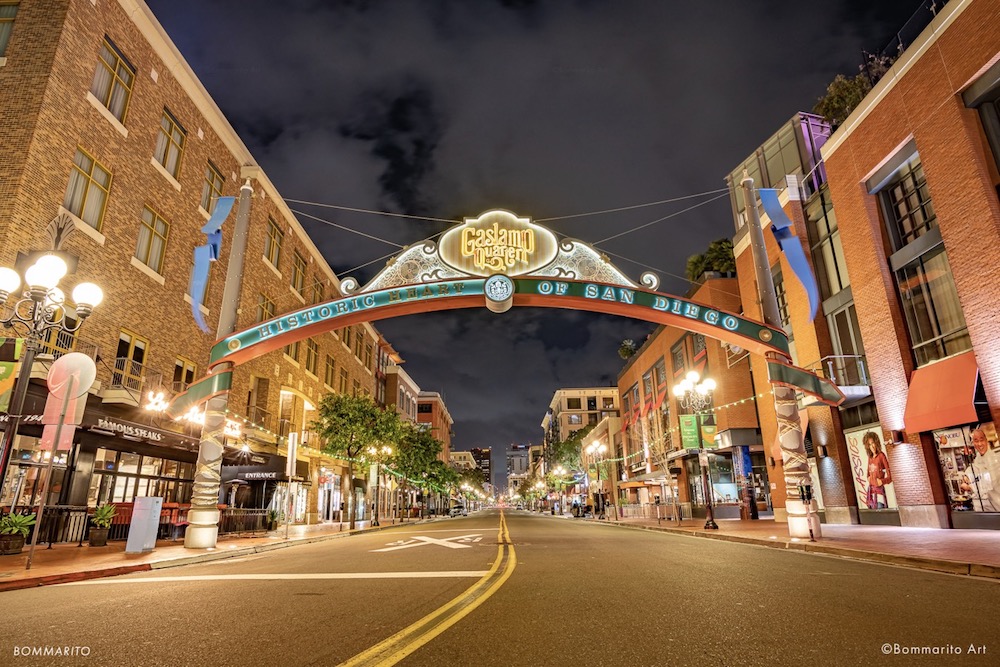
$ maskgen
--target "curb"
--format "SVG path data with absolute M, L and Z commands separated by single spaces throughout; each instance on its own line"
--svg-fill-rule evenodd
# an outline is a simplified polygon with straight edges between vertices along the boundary
M 293 538 L 272 543 L 210 552 L 134 565 L 113 567 L 26 578 L 0 582 L 0 592 L 76 582 L 86 580 L 110 577 L 139 572 L 158 570 L 251 555 L 299 545 L 321 542 L 348 537 L 352 535 L 377 532 L 406 525 L 415 525 L 435 521 L 439 519 L 426 519 L 404 524 L 370 527 L 331 534 Z
M 973 563 L 925 557 L 890 554 L 809 542 L 789 542 L 698 530 L 688 530 L 676 528 L 626 524 L 628 523 L 610 521 L 604 524 L 637 530 L 643 530 L 766 547 L 822 555 L 826 555 L 950 574 L 996 579 L 1000 580 L 1000 566 Z

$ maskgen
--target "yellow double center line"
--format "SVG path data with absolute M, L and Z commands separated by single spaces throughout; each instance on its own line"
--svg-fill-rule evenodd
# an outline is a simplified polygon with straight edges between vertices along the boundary
M 490 570 L 472 586 L 451 601 L 392 636 L 344 662 L 340 667 L 358 667 L 374 665 L 385 666 L 394 665 L 432 640 L 469 614 L 499 589 L 511 575 L 516 566 L 516 556 L 504 515 L 501 511 L 500 521 L 497 556 Z

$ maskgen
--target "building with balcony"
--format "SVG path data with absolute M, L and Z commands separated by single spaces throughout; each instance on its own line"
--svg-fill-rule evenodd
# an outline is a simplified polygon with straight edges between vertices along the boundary
M 1000 27 L 998 0 L 953 0 L 924 18 L 929 22 L 821 149 L 829 190 L 834 203 L 857 316 L 856 327 L 864 340 L 877 420 L 870 425 L 891 474 L 880 487 L 866 469 L 852 481 L 860 501 L 862 486 L 869 501 L 897 506 L 898 522 L 904 526 L 1000 528 L 1000 456 L 996 425 L 1000 415 L 1000 345 L 997 332 L 998 270 L 989 253 L 1000 243 Z
M 617 378 L 622 410 L 621 427 L 606 427 L 607 457 L 617 462 L 615 495 L 624 505 L 678 502 L 685 517 L 706 517 L 706 494 L 711 492 L 717 518 L 740 516 L 740 501 L 751 486 L 765 511 L 769 506 L 769 487 L 755 403 L 757 395 L 752 382 L 748 354 L 696 333 L 660 326 L 624 365 Z M 737 278 L 707 272 L 687 297 L 718 310 L 739 313 L 742 309 Z M 683 406 L 671 390 L 692 371 L 717 383 L 705 407 Z M 709 467 L 703 479 L 699 450 L 708 450 Z M 706 477 L 711 489 L 704 485 Z
M 254 188 L 237 324 L 242 329 L 286 311 L 340 296 L 340 281 L 145 4 L 138 0 L 99 2 L 69 0 L 60 4 L 22 2 L 8 25 L 6 47 L 0 62 L 0 136 L 4 136 L 0 185 L 0 264 L 14 266 L 20 256 L 52 247 L 45 227 L 57 218 L 72 231 L 61 246 L 74 260 L 70 282 L 91 281 L 103 287 L 106 297 L 77 335 L 61 334 L 43 343 L 51 358 L 74 349 L 95 357 L 99 373 L 71 450 L 57 468 L 48 503 L 81 506 L 107 502 L 130 503 L 136 496 L 161 495 L 167 503 L 183 504 L 190 498 L 200 430 L 199 425 L 174 421 L 146 407 L 167 400 L 205 374 L 215 331 L 201 332 L 192 315 L 192 298 L 187 292 L 194 248 L 206 242 L 201 229 L 222 196 L 238 196 L 244 183 Z M 230 396 L 231 429 L 224 461 L 221 502 L 242 507 L 275 507 L 289 487 L 284 471 L 288 435 L 299 434 L 298 477 L 306 480 L 295 502 L 295 518 L 308 522 L 339 517 L 343 463 L 321 453 L 309 429 L 319 400 L 328 392 L 380 394 L 375 354 L 390 349 L 373 326 L 360 324 L 298 342 L 237 367 Z M 40 427 L 31 416 L 40 414 L 46 393 L 41 381 L 32 383 L 14 447 L 13 464 L 0 490 L 0 506 L 38 501 L 41 455 L 38 445 Z M 218 320 L 233 233 L 233 213 L 223 228 L 222 250 L 197 309 L 212 329 Z
M 600 420 L 610 416 L 619 416 L 619 392 L 613 387 L 597 387 L 595 388 L 572 388 L 560 389 L 555 392 L 541 423 L 546 446 L 568 439 L 573 433 L 587 426 L 596 425 Z
M 477 469 L 476 461 L 471 452 L 465 451 L 451 451 L 449 455 L 449 462 L 452 467 L 460 472 Z
M 452 430 L 454 422 L 440 393 L 425 391 L 419 391 L 417 399 L 417 422 L 426 426 L 435 437 L 443 443 L 442 451 L 439 455 L 439 459 L 446 463 L 450 462 Z
M 885 508 L 870 512 L 860 504 L 851 484 L 853 464 L 847 447 L 850 440 L 875 428 L 878 419 L 870 389 L 863 339 L 858 326 L 851 275 L 844 260 L 845 250 L 820 151 L 829 138 L 832 128 L 820 117 L 806 113 L 797 113 L 727 176 L 735 222 L 734 248 L 745 315 L 754 319 L 761 319 L 742 182 L 745 174 L 754 180 L 754 187 L 779 189 L 779 199 L 813 265 L 821 302 L 816 318 L 812 320 L 808 298 L 770 232 L 764 234 L 783 329 L 788 333 L 793 362 L 835 381 L 848 399 L 838 408 L 830 408 L 806 398 L 800 399 L 800 415 L 806 451 L 821 519 L 833 523 L 896 523 L 896 510 Z M 780 481 L 782 463 L 773 401 L 758 401 L 769 478 Z M 766 363 L 761 356 L 750 359 L 757 394 L 769 394 Z M 777 519 L 784 518 L 785 485 L 778 483 L 770 492 Z M 759 211 L 764 228 L 771 224 L 765 212 Z

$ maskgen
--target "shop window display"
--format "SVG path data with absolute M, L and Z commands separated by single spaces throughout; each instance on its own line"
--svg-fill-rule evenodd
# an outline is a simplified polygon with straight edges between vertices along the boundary
M 994 422 L 946 429 L 933 432 L 952 512 L 1000 512 L 1000 447 Z

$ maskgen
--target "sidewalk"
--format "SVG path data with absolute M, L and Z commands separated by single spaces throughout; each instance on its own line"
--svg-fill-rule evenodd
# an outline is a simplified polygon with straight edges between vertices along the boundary
M 661 531 L 692 536 L 832 555 L 963 575 L 1000 579 L 1000 530 L 962 530 L 860 525 L 822 524 L 822 537 L 815 542 L 789 537 L 786 524 L 770 520 L 751 521 L 735 519 L 717 520 L 719 530 L 704 530 L 704 520 L 684 520 L 678 525 L 669 519 L 627 518 L 616 521 L 610 516 L 605 520 L 585 519 L 632 528 Z
M 265 535 L 250 536 L 224 535 L 219 537 L 216 548 L 209 550 L 185 549 L 183 541 L 159 540 L 154 551 L 143 554 L 125 554 L 125 541 L 109 542 L 106 547 L 89 547 L 85 542 L 81 547 L 74 543 L 45 544 L 36 545 L 31 570 L 25 570 L 30 544 L 26 544 L 20 555 L 0 556 L 0 592 L 165 568 L 249 555 L 274 549 L 344 537 L 355 533 L 377 531 L 399 525 L 416 525 L 437 519 L 412 519 L 402 524 L 383 519 L 380 526 L 372 527 L 365 521 L 357 521 L 355 531 L 349 531 L 346 524 L 323 524 L 290 526 L 287 541 L 284 527 Z

